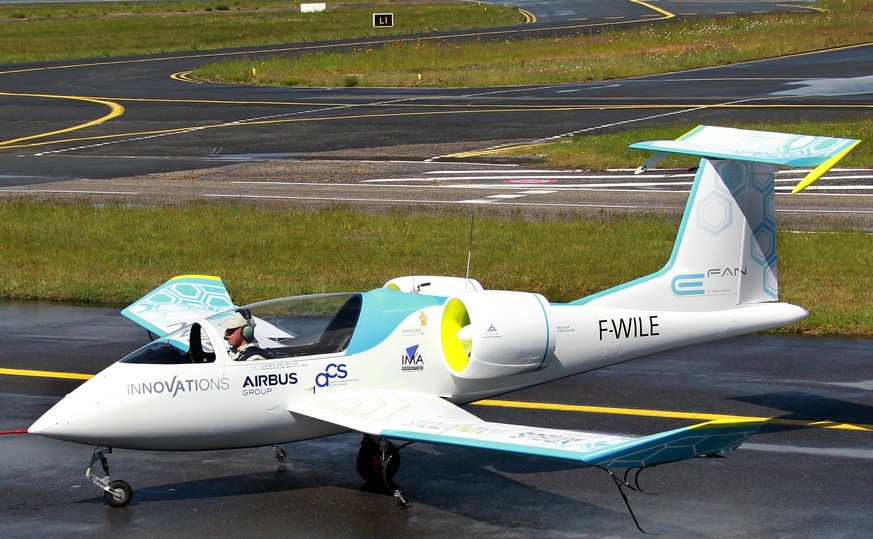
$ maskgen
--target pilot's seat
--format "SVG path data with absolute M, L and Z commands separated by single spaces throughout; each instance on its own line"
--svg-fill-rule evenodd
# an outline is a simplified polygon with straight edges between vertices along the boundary
M 347 347 L 359 319 L 362 302 L 362 297 L 359 293 L 348 299 L 334 316 L 319 338 L 307 352 L 311 354 L 322 354 L 342 352 Z

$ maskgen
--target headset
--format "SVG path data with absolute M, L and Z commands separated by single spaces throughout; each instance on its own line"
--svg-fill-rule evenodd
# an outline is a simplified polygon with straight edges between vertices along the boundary
M 251 312 L 247 309 L 238 309 L 237 312 L 244 317 L 247 323 L 245 326 L 242 326 L 242 335 L 243 339 L 249 342 L 253 340 L 254 336 L 254 328 L 256 324 L 252 318 Z

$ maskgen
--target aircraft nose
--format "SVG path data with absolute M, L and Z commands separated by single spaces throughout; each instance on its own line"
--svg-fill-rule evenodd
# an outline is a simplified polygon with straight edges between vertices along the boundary
M 28 433 L 33 434 L 47 436 L 51 437 L 53 428 L 63 423 L 75 414 L 63 399 L 46 412 L 31 425 L 28 429 Z
M 89 390 L 100 384 L 91 379 L 58 402 L 33 423 L 28 429 L 28 433 L 68 441 L 75 441 L 81 438 L 88 430 L 88 411 L 98 404 Z
M 67 401 L 67 396 L 59 402 L 45 413 L 27 429 L 29 433 L 53 438 L 63 439 L 67 439 L 76 417 L 81 410 L 81 406 L 76 406 Z

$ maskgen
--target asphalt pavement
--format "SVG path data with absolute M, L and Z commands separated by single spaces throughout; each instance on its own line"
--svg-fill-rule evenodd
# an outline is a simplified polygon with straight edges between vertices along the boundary
M 92 448 L 20 434 L 0 434 L 0 534 L 7 537 L 123 535 L 131 537 L 252 536 L 373 537 L 377 536 L 602 537 L 640 537 L 612 479 L 603 471 L 545 459 L 419 443 L 403 448 L 397 481 L 411 502 L 402 508 L 391 495 L 374 490 L 362 482 L 353 467 L 360 436 L 352 433 L 286 445 L 289 461 L 278 463 L 271 448 L 204 452 L 145 452 L 117 450 L 109 457 L 112 475 L 133 485 L 135 498 L 127 508 L 110 509 L 99 490 L 83 477 Z M 497 406 L 469 405 L 468 410 L 487 420 L 541 426 L 641 435 L 702 421 L 713 414 L 777 418 L 727 459 L 700 459 L 656 467 L 641 474 L 640 485 L 648 494 L 628 492 L 631 506 L 645 531 L 671 537 L 866 537 L 873 533 L 873 488 L 866 477 L 873 454 L 873 342 L 866 340 L 749 336 L 664 353 L 501 396 Z M 2 306 L 0 317 L 6 332 L 2 368 L 92 374 L 146 341 L 145 332 L 110 309 L 31 304 Z M 4 374 L 0 374 L 0 432 L 22 430 L 82 381 Z M 553 411 L 537 403 L 575 405 L 578 410 Z

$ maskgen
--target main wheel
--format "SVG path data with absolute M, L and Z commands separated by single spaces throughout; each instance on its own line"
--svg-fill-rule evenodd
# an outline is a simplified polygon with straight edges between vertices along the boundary
M 356 459 L 356 468 L 361 478 L 367 482 L 378 483 L 386 479 L 390 481 L 396 474 L 399 469 L 400 463 L 400 457 L 399 450 L 392 444 L 388 444 L 387 454 L 388 458 L 387 463 L 387 473 L 383 473 L 382 463 L 380 461 L 380 451 L 379 444 L 375 442 L 369 437 L 365 435 Z
M 132 498 L 132 490 L 129 484 L 124 481 L 118 480 L 111 481 L 108 485 L 112 492 L 104 491 L 104 497 L 106 502 L 113 507 L 123 507 L 129 504 Z

